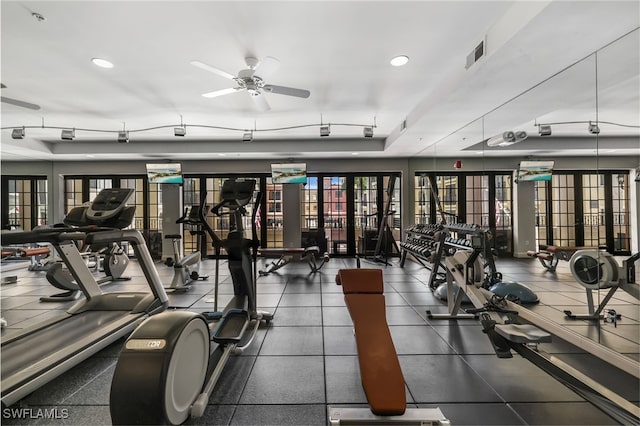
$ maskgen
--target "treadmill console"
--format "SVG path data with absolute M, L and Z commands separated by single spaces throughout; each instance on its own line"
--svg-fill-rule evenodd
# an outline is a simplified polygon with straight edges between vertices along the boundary
M 87 209 L 86 213 L 87 219 L 97 222 L 101 222 L 111 218 L 117 215 L 126 207 L 126 203 L 133 193 L 135 189 L 127 188 L 110 188 L 101 190 Z

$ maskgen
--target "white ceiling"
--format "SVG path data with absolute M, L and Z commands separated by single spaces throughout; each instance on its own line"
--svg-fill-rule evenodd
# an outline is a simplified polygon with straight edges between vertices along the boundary
M 486 155 L 595 155 L 640 155 L 640 2 L 636 1 L 284 1 L 1 1 L 1 64 L 2 96 L 40 105 L 36 111 L 2 102 L 1 156 L 3 160 L 55 159 L 82 160 L 160 158 L 191 159 L 308 157 L 312 158 L 393 157 L 458 156 L 478 151 Z M 196 59 L 234 75 L 245 67 L 245 56 L 278 58 L 280 65 L 266 83 L 310 90 L 309 99 L 266 93 L 271 110 L 259 113 L 246 92 L 206 99 L 200 94 L 235 86 L 232 81 L 189 64 Z M 531 137 L 509 148 L 489 148 L 479 142 L 504 130 L 524 129 Z M 465 70 L 466 56 L 484 39 L 486 53 L 476 64 Z M 278 131 L 268 129 L 319 123 L 332 124 L 330 137 L 320 138 L 317 126 Z M 553 136 L 539 139 L 535 123 L 570 122 L 581 123 L 553 126 Z M 60 141 L 60 130 L 47 127 L 77 128 L 75 141 Z M 389 60 L 400 53 L 411 57 L 405 67 L 391 67 Z M 597 139 L 586 131 L 588 121 L 600 120 L 601 133 Z M 112 69 L 98 68 L 89 61 L 98 56 L 116 64 Z M 187 137 L 174 137 L 172 127 L 182 121 L 187 127 Z M 361 125 L 376 125 L 374 139 L 363 139 Z M 129 144 L 116 143 L 116 133 L 124 128 L 130 131 Z M 24 140 L 11 139 L 11 128 L 26 126 Z M 242 129 L 255 129 L 253 143 L 242 143 Z M 240 129 L 232 131 L 201 127 L 197 125 Z M 33 18 L 34 11 L 47 18 L 43 22 Z M 136 131 L 157 126 L 170 126 L 152 131 Z M 625 127 L 603 123 L 607 121 L 636 127 Z M 79 129 L 98 129 L 110 132 L 88 132 Z M 407 130 L 399 131 L 404 119 Z

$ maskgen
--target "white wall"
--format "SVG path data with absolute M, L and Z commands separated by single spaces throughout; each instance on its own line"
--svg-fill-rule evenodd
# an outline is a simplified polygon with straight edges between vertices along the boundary
M 148 161 L 128 161 L 56 162 L 4 162 L 0 163 L 2 175 L 35 175 L 46 176 L 51 184 L 49 206 L 52 223 L 60 223 L 64 216 L 64 176 L 75 175 L 113 175 L 146 174 L 145 164 L 152 161 Z M 296 161 L 306 162 L 308 172 L 329 173 L 352 172 L 400 172 L 403 177 L 401 197 L 405 200 L 410 192 L 408 186 L 412 185 L 413 179 L 407 180 L 408 159 L 360 159 L 354 160 L 296 159 Z M 182 169 L 184 174 L 271 173 L 270 165 L 278 161 L 271 160 L 226 160 L 194 161 L 182 161 Z M 287 162 L 289 159 L 284 158 L 278 162 Z M 402 209 L 406 208 L 403 201 Z
M 307 163 L 307 171 L 323 173 L 358 172 L 400 172 L 402 177 L 401 205 L 403 216 L 403 230 L 413 222 L 415 204 L 413 186 L 415 172 L 420 171 L 458 172 L 453 166 L 454 161 L 458 159 L 464 160 L 461 172 L 478 171 L 514 171 L 523 158 L 517 157 L 418 158 L 360 159 L 338 159 L 334 160 L 318 159 L 295 159 Z M 144 174 L 147 161 L 89 162 L 56 162 L 37 161 L 33 162 L 0 162 L 2 175 L 37 175 L 46 176 L 51 183 L 49 207 L 53 222 L 60 222 L 64 216 L 64 196 L 63 177 L 67 175 Z M 187 174 L 208 173 L 270 173 L 270 165 L 274 160 L 225 160 L 211 161 L 182 161 L 183 172 Z M 635 176 L 635 170 L 638 165 L 638 157 L 604 157 L 559 157 L 555 159 L 555 170 L 574 170 L 627 169 Z M 632 220 L 632 243 L 634 250 L 638 250 L 640 238 L 640 209 L 639 184 L 635 184 L 631 192 Z M 282 162 L 289 161 L 283 158 Z

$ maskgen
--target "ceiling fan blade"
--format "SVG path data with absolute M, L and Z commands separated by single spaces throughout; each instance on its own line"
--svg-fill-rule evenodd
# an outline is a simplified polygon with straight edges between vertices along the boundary
M 203 97 L 210 98 L 221 96 L 228 94 L 233 93 L 239 90 L 241 90 L 241 88 L 227 88 L 229 89 L 224 89 L 216 91 L 206 93 L 202 94 Z
M 195 66 L 204 70 L 211 72 L 220 76 L 226 78 L 233 80 L 236 78 L 232 75 L 224 71 L 211 66 L 207 64 L 203 63 L 199 61 L 191 61 L 190 63 Z
M 270 110 L 270 107 L 266 99 L 262 94 L 257 94 L 259 95 L 251 95 L 251 97 L 257 109 L 263 112 Z
M 277 58 L 267 56 L 260 61 L 256 67 L 254 74 L 264 80 L 266 80 L 279 68 L 280 62 Z
M 307 90 L 275 85 L 264 85 L 263 89 L 268 92 L 271 93 L 279 94 L 298 97 L 303 98 L 308 98 L 310 95 L 310 91 Z
M 40 106 L 35 104 L 23 101 L 10 98 L 2 96 L 3 97 L 0 97 L 1 102 L 2 102 L 29 109 L 35 110 L 39 110 Z

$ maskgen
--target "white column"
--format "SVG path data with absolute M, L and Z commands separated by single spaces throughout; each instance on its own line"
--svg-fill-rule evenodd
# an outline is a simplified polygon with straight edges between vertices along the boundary
M 180 185 L 176 184 L 161 184 L 162 198 L 162 233 L 163 237 L 162 244 L 162 258 L 165 259 L 168 257 L 174 258 L 175 256 L 173 249 L 172 240 L 164 238 L 166 235 L 177 234 L 182 235 L 183 224 L 177 224 L 175 221 L 183 215 L 183 210 L 182 189 Z M 182 253 L 179 255 L 182 257 Z
M 513 251 L 514 257 L 523 258 L 527 256 L 527 250 L 537 250 L 535 234 L 535 182 L 531 181 L 525 181 L 515 184 L 513 192 L 514 196 L 513 227 Z
M 297 248 L 301 246 L 301 192 L 302 184 L 283 184 L 283 199 L 282 203 L 283 213 L 283 244 L 284 248 Z

